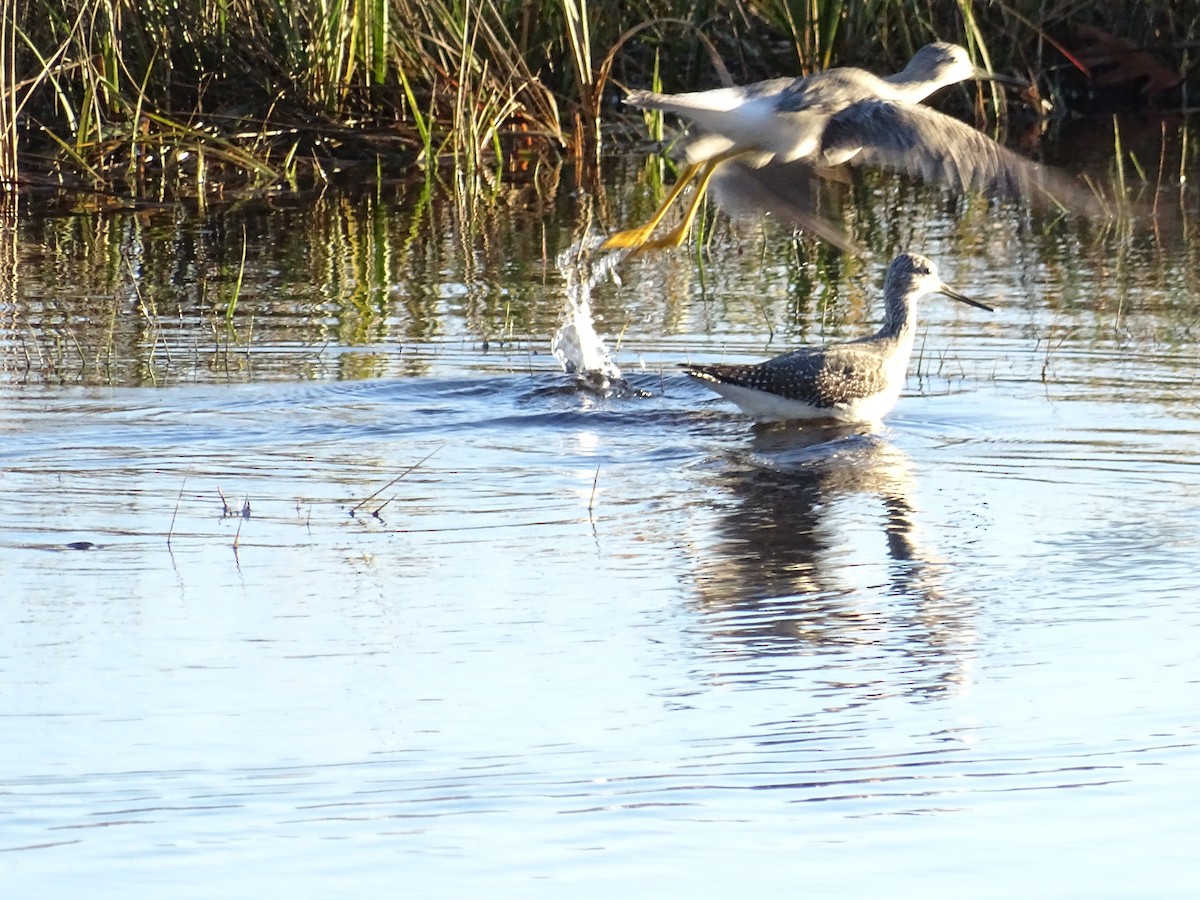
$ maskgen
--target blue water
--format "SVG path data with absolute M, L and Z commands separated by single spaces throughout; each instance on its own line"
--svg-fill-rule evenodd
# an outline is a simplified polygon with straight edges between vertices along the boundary
M 741 232 L 714 245 L 702 271 L 686 252 L 630 263 L 620 285 L 603 286 L 595 309 L 634 394 L 607 398 L 576 387 L 547 352 L 561 304 L 559 281 L 529 271 L 493 276 L 496 290 L 535 295 L 528 326 L 501 342 L 464 307 L 443 304 L 427 341 L 397 339 L 418 314 L 383 311 L 379 335 L 365 340 L 239 320 L 251 368 L 207 366 L 204 315 L 192 329 L 167 313 L 133 345 L 144 350 L 176 327 L 174 356 L 81 377 L 69 353 L 39 370 L 17 366 L 38 327 L 10 323 L 0 404 L 0 880 L 6 896 L 730 896 L 1185 896 L 1193 892 L 1200 815 L 1187 787 L 1200 781 L 1200 615 L 1194 579 L 1200 563 L 1200 399 L 1191 329 L 1196 298 L 1185 250 L 1165 255 L 1113 235 L 1118 270 L 1101 269 L 1084 233 L 1035 242 L 1004 218 L 980 246 L 931 200 L 923 246 L 948 281 L 999 307 L 991 317 L 930 297 L 905 397 L 880 428 L 760 428 L 672 367 L 681 359 L 759 359 L 794 341 L 855 336 L 874 324 L 884 258 L 834 273 L 774 250 L 780 236 Z M 368 356 L 368 372 L 337 367 Z

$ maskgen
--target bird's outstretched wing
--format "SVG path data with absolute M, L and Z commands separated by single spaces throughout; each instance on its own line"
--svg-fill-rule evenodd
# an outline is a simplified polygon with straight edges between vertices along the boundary
M 965 123 L 924 106 L 877 100 L 862 100 L 831 116 L 822 137 L 821 151 L 826 159 L 899 171 L 961 191 L 981 190 L 1017 199 L 1049 199 L 1059 206 L 1082 215 L 1099 216 L 1104 209 L 1095 196 L 1064 174 L 1021 157 Z
M 848 254 L 865 255 L 865 249 L 854 242 L 844 230 L 819 212 L 819 178 L 813 167 L 801 162 L 786 164 L 772 162 L 760 167 L 748 165 L 735 159 L 720 163 L 710 183 L 710 196 L 717 206 L 732 217 L 769 214 L 785 224 L 818 237 Z

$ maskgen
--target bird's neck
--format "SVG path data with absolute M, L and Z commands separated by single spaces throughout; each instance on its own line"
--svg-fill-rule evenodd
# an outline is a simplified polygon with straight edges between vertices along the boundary
M 887 303 L 884 322 L 876 336 L 879 339 L 901 343 L 912 343 L 915 335 L 915 306 L 914 301 L 918 292 L 912 291 L 898 295 Z
M 907 69 L 892 75 L 884 76 L 881 80 L 888 83 L 897 95 L 897 99 L 910 103 L 920 103 L 927 97 L 944 87 L 951 82 L 931 80 L 917 73 L 910 73 Z

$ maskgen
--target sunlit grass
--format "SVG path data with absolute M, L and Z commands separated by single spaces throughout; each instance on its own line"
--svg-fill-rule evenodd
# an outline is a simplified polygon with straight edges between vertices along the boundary
M 333 180 L 350 172 L 426 172 L 446 165 L 464 169 L 469 190 L 502 176 L 515 156 L 551 153 L 595 164 L 605 135 L 602 125 L 628 114 L 613 105 L 624 85 L 644 87 L 661 80 L 666 91 L 808 71 L 845 63 L 895 70 L 920 45 L 935 37 L 964 43 L 983 65 L 1024 70 L 1039 63 L 1044 48 L 1073 21 L 1108 21 L 1130 39 L 1189 47 L 1200 26 L 1166 2 L 1138 5 L 1134 14 L 1115 0 L 1098 0 L 1048 9 L 1032 0 L 980 4 L 965 0 L 940 5 L 925 0 L 776 0 L 750 5 L 719 0 L 668 6 L 598 0 L 163 0 L 5 0 L 0 17 L 0 185 L 13 186 L 21 170 L 69 187 L 152 198 L 285 188 Z

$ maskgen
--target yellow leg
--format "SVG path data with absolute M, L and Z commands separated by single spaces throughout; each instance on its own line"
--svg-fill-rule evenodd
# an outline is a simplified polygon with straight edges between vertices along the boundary
M 710 181 L 716 169 L 724 159 L 718 158 L 706 162 L 702 173 L 696 183 L 695 191 L 683 219 L 679 225 L 661 238 L 645 241 L 641 249 L 663 249 L 681 246 L 689 233 Z
M 612 235 L 601 245 L 601 250 L 628 248 L 639 249 L 648 242 L 654 230 L 662 220 L 670 206 L 675 202 L 700 169 L 700 165 L 688 165 L 683 171 L 667 197 L 651 219 L 640 227 L 619 232 Z

